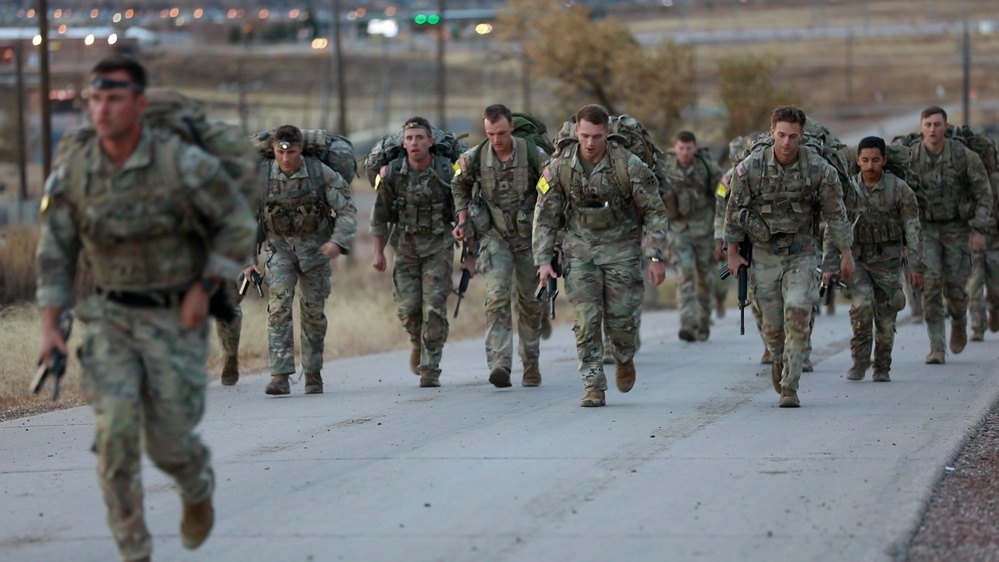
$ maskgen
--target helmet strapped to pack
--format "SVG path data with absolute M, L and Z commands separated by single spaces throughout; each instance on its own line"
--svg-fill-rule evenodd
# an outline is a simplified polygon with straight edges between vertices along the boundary
M 405 155 L 405 150 L 402 145 L 403 132 L 401 131 L 395 134 L 383 136 L 379 141 L 375 143 L 364 160 L 364 168 L 371 187 L 376 186 L 376 180 L 382 167 Z M 444 131 L 435 127 L 431 127 L 431 134 L 434 140 L 431 150 L 432 155 L 441 157 L 453 164 L 469 148 L 464 141 L 465 134 L 457 136 L 452 131 Z

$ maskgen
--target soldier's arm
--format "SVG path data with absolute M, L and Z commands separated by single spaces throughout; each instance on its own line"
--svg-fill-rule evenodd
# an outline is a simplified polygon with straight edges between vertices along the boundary
M 714 229 L 714 238 L 717 240 L 724 240 L 725 213 L 730 191 L 729 187 L 734 170 L 734 167 L 722 175 L 715 188 L 715 206 Z
M 533 221 L 533 229 L 532 244 L 534 264 L 538 266 L 549 264 L 554 250 L 565 203 L 565 194 L 563 188 L 559 183 L 557 165 L 550 164 L 544 168 L 536 186 L 538 194 Z M 559 165 L 568 165 L 565 161 Z
M 822 256 L 822 271 L 838 271 L 841 255 L 838 247 L 831 242 L 829 229 L 825 229 L 823 233 L 822 244 L 823 255 Z
M 357 230 L 357 210 L 354 203 L 350 186 L 342 176 L 327 166 L 322 165 L 324 183 L 326 187 L 326 199 L 336 216 L 336 221 L 334 229 L 329 240 L 340 247 L 343 254 L 348 254 L 352 246 Z
M 76 225 L 73 216 L 73 210 L 65 194 L 65 171 L 59 168 L 47 180 L 40 213 L 41 231 L 36 253 L 37 282 L 36 299 L 40 307 L 59 310 L 73 305 L 73 289 L 79 253 L 81 246 Z
M 644 249 L 646 257 L 663 261 L 665 257 L 667 227 L 666 208 L 659 194 L 658 181 L 653 173 L 636 155 L 629 159 L 629 170 L 633 199 L 644 219 L 644 234 L 645 238 Z
M 974 216 L 969 220 L 969 224 L 973 229 L 984 231 L 988 229 L 994 200 L 988 174 L 979 156 L 972 151 L 966 149 L 967 164 L 965 178 L 967 185 L 970 190 L 975 206 Z
M 904 229 L 909 271 L 916 273 L 922 273 L 926 270 L 923 258 L 923 239 L 919 217 L 919 206 L 913 190 L 902 180 L 898 178 L 896 185 L 896 191 L 899 195 L 896 200 L 897 209 Z
M 454 200 L 455 208 L 456 212 L 466 211 L 472 195 L 472 191 L 475 182 L 472 179 L 473 174 L 470 168 L 472 154 L 475 149 L 467 150 L 452 167 L 453 175 L 451 182 L 451 189 Z
M 725 207 L 723 224 L 724 228 L 724 241 L 730 245 L 742 242 L 747 237 L 744 228 L 735 218 L 741 206 L 748 204 L 748 198 L 749 188 L 748 165 L 743 162 L 737 164 L 729 185 L 729 197 Z
M 236 279 L 250 261 L 257 233 L 257 223 L 253 210 L 234 182 L 224 173 L 219 160 L 194 146 L 186 146 L 179 154 L 179 169 L 191 203 L 206 223 L 209 232 L 208 259 L 203 275 L 219 279 Z
M 820 213 L 827 226 L 825 231 L 829 237 L 830 243 L 838 249 L 845 255 L 849 253 L 853 243 L 852 227 L 848 221 L 844 204 L 842 189 L 837 172 L 832 166 L 822 161 L 821 166 L 821 182 L 819 188 L 819 197 Z

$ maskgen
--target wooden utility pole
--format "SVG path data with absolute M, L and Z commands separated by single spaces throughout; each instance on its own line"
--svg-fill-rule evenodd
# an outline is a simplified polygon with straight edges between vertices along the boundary
M 437 83 L 438 113 L 439 117 L 437 125 L 440 129 L 446 129 L 446 85 L 445 36 L 448 23 L 445 17 L 446 4 L 446 0 L 438 0 L 438 9 L 440 17 L 440 21 L 438 25 L 437 50 Z
M 40 46 L 40 94 L 41 126 L 42 164 L 43 178 L 47 178 L 51 172 L 52 158 L 52 134 L 51 125 L 50 80 L 48 26 L 47 0 L 39 0 L 39 35 L 41 39 Z
M 335 76 L 338 102 L 337 133 L 345 136 L 349 133 L 347 124 L 346 89 L 341 42 L 340 15 L 340 0 L 332 0 L 332 15 L 331 36 L 333 55 L 331 63 L 333 67 L 331 75 Z

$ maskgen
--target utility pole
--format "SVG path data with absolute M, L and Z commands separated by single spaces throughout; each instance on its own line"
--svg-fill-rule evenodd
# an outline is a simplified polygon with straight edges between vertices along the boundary
M 15 45 L 15 61 L 16 75 L 18 136 L 17 140 L 18 150 L 19 178 L 19 199 L 22 203 L 27 200 L 27 136 L 25 120 L 25 88 L 23 59 L 24 39 L 17 39 Z
M 446 4 L 446 0 L 438 0 L 438 10 L 441 18 L 439 24 L 437 42 L 437 86 L 438 108 L 439 121 L 437 126 L 442 129 L 446 129 L 446 74 L 445 51 L 445 35 L 448 23 L 445 17 Z
M 50 90 L 49 45 L 48 30 L 47 0 L 38 0 L 39 10 L 40 59 L 40 88 L 41 126 L 42 164 L 43 180 L 48 177 L 51 172 L 52 158 L 52 142 Z
M 971 43 L 968 16 L 968 0 L 965 0 L 963 4 L 963 30 L 962 53 L 963 68 L 962 93 L 962 104 L 964 125 L 970 125 L 970 78 L 971 56 Z
M 331 41 L 333 50 L 331 76 L 335 76 L 337 86 L 338 110 L 337 122 L 338 134 L 346 136 L 348 132 L 346 113 L 346 85 L 344 77 L 343 58 L 341 44 L 340 13 L 340 0 L 332 0 L 332 10 Z

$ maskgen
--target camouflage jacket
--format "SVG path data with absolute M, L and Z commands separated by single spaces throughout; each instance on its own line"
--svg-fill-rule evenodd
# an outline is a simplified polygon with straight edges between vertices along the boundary
M 635 155 L 628 153 L 627 165 L 629 185 L 619 186 L 611 159 L 613 150 L 628 151 L 609 143 L 607 153 L 587 177 L 578 155 L 578 145 L 551 160 L 544 169 L 537 185 L 538 198 L 534 216 L 532 241 L 535 265 L 548 264 L 561 229 L 564 251 L 575 258 L 601 265 L 623 261 L 642 255 L 644 244 L 644 254 L 650 258 L 663 259 L 667 226 L 665 206 L 658 192 L 658 183 L 652 171 Z M 561 166 L 571 166 L 570 186 L 561 185 L 559 170 Z
M 867 264 L 890 262 L 900 262 L 903 255 L 903 249 L 907 249 L 907 257 L 910 271 L 921 273 L 925 270 L 923 259 L 923 241 L 917 200 L 914 192 L 904 181 L 886 170 L 876 185 L 866 187 L 860 174 L 854 177 L 856 188 L 853 192 L 843 194 L 848 219 L 854 228 L 853 258 L 856 262 Z M 829 242 L 828 229 L 824 242 L 823 270 L 839 270 L 840 251 Z
M 714 238 L 720 240 L 724 239 L 725 212 L 730 193 L 729 187 L 735 171 L 735 167 L 731 167 L 723 173 L 716 187 L 715 194 L 714 236 Z
M 669 231 L 674 232 L 686 232 L 695 236 L 708 236 L 713 232 L 715 211 L 715 190 L 723 174 L 717 165 L 697 154 L 688 166 L 681 166 L 672 150 L 665 157 L 665 166 L 672 183 L 671 191 L 676 195 L 679 217 L 669 221 Z
M 61 308 L 71 305 L 77 265 L 81 251 L 88 262 L 110 273 L 95 275 L 95 282 L 108 290 L 147 291 L 184 291 L 201 275 L 234 280 L 249 260 L 256 232 L 254 214 L 236 185 L 222 172 L 219 160 L 192 145 L 182 144 L 177 137 L 144 126 L 139 144 L 121 168 L 108 161 L 96 138 L 91 138 L 57 168 L 47 180 L 41 211 L 41 234 L 36 254 L 38 266 L 37 301 L 40 306 Z
M 404 156 L 381 168 L 376 184 L 376 194 L 370 217 L 370 233 L 374 236 L 386 239 L 398 255 L 413 258 L 427 257 L 445 250 L 454 243 L 451 232 L 453 223 L 454 205 L 450 184 L 453 171 L 446 159 L 435 156 L 433 164 L 422 171 L 414 171 Z
M 920 188 L 916 193 L 923 221 L 939 221 L 966 220 L 971 228 L 983 230 L 989 228 L 993 204 L 993 195 L 987 172 L 978 155 L 960 143 L 946 138 L 943 152 L 935 157 L 926 149 L 921 140 L 911 146 L 913 157 L 912 166 L 919 179 Z
M 806 146 L 800 146 L 797 160 L 788 167 L 782 166 L 776 159 L 772 146 L 761 146 L 736 165 L 725 215 L 725 242 L 738 243 L 749 237 L 757 249 L 778 255 L 786 255 L 801 252 L 820 252 L 821 244 L 817 236 L 820 219 L 826 222 L 831 244 L 840 249 L 851 247 L 853 242 L 850 225 L 846 218 L 841 184 L 836 170 L 819 155 Z
M 327 257 L 319 252 L 319 248 L 327 242 L 333 242 L 342 248 L 344 254 L 349 253 L 357 230 L 356 210 L 349 185 L 338 173 L 312 157 L 303 157 L 299 169 L 290 175 L 283 173 L 275 160 L 265 161 L 269 179 L 264 201 L 264 221 L 267 226 L 266 233 L 269 250 L 296 259 L 304 272 L 329 261 Z M 290 217 L 291 224 L 282 229 L 275 229 L 270 217 L 274 209 L 289 201 L 301 203 Z M 322 176 L 317 183 L 310 177 L 311 172 Z M 322 193 L 315 193 L 317 184 L 325 187 Z M 327 220 L 332 210 L 335 221 Z M 330 222 L 336 222 L 331 233 Z M 309 225 L 310 220 L 318 223 Z

